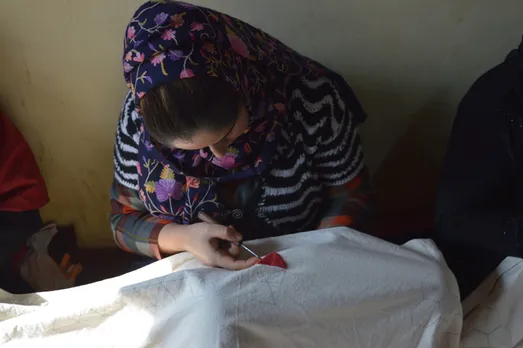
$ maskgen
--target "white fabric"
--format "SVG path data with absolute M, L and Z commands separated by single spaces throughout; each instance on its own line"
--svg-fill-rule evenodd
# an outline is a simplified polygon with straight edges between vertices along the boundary
M 119 277 L 77 288 L 24 296 L 0 295 L 0 344 L 4 347 L 182 347 L 347 347 L 360 348 L 459 347 L 462 319 L 461 308 L 456 282 L 432 242 L 423 240 L 412 241 L 402 246 L 395 246 L 348 229 L 338 228 L 257 241 L 248 245 L 262 255 L 278 250 L 288 265 L 288 269 L 258 265 L 244 271 L 236 272 L 202 267 L 190 254 L 180 254 Z
M 463 330 L 462 348 L 486 347 L 491 348 L 523 348 L 523 260 L 516 258 L 506 258 L 495 270 L 463 303 L 464 312 L 466 314 Z
M 28 250 L 20 266 L 20 276 L 30 285 L 32 289 L 39 291 L 45 291 L 70 288 L 74 286 L 76 278 L 71 276 L 70 270 L 72 271 L 72 265 L 66 263 L 66 269 L 62 269 L 51 257 L 48 253 L 48 247 L 53 238 L 58 232 L 57 228 L 55 224 L 49 224 L 36 233 L 31 236 L 27 242 Z

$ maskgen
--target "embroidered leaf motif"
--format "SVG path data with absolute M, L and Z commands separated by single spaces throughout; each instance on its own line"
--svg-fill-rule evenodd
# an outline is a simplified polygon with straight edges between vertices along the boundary
M 156 184 L 154 181 L 149 181 L 144 184 L 145 188 L 148 193 L 153 193 L 155 192 L 155 188 Z
M 160 178 L 163 179 L 167 179 L 172 180 L 176 177 L 174 177 L 174 172 L 169 167 L 165 166 L 162 171 L 160 175 Z

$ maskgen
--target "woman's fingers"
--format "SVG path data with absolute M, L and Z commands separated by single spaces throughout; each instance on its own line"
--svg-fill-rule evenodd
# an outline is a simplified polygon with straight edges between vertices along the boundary
M 248 268 L 254 265 L 258 260 L 257 258 L 253 258 L 246 260 L 236 260 L 231 256 L 220 254 L 216 254 L 220 256 L 218 256 L 215 262 L 217 266 L 225 269 L 234 270 L 240 270 Z
M 242 240 L 242 235 L 238 232 L 232 227 L 228 227 L 220 225 L 213 225 L 210 233 L 212 237 L 221 239 L 226 240 L 232 242 L 238 242 Z
M 255 264 L 261 260 L 260 258 L 256 257 L 253 257 L 249 258 L 249 259 L 245 261 L 249 266 L 248 267 L 254 266 Z
M 206 250 L 201 253 L 199 258 L 207 265 L 232 270 L 240 270 L 248 268 L 254 265 L 259 259 L 257 258 L 251 258 L 247 260 L 236 260 L 240 253 L 240 247 L 236 244 L 242 240 L 242 235 L 231 226 L 228 227 L 216 224 L 201 223 L 205 226 L 204 233 L 199 241 L 206 244 L 206 246 L 199 244 Z

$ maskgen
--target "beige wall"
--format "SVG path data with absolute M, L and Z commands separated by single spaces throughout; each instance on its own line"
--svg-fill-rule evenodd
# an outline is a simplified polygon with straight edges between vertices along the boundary
M 523 29 L 523 0 L 332 0 L 207 0 L 195 2 L 230 13 L 264 29 L 300 51 L 341 72 L 355 89 L 370 117 L 363 131 L 368 161 L 373 170 L 377 167 L 400 134 L 412 123 L 416 126 L 428 154 L 441 152 L 443 142 L 440 135 L 445 136 L 457 102 L 466 88 L 478 74 L 501 60 L 508 50 L 517 44 Z M 13 118 L 26 136 L 38 159 L 49 187 L 52 202 L 44 211 L 45 218 L 76 225 L 82 244 L 94 245 L 111 244 L 111 239 L 107 218 L 109 207 L 108 191 L 112 177 L 112 148 L 114 128 L 125 89 L 121 73 L 120 61 L 122 36 L 127 20 L 141 0 L 0 0 L 0 93 L 8 104 Z

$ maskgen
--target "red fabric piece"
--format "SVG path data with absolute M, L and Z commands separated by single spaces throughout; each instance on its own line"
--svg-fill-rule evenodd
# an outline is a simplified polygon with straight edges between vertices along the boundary
M 255 264 L 261 264 L 271 266 L 279 267 L 283 269 L 284 269 L 288 268 L 283 258 L 277 253 L 271 253 L 263 258 Z
M 0 211 L 7 211 L 20 212 L 41 209 L 49 200 L 46 186 L 32 152 L 29 146 L 23 136 L 12 122 L 4 114 L 0 113 Z

